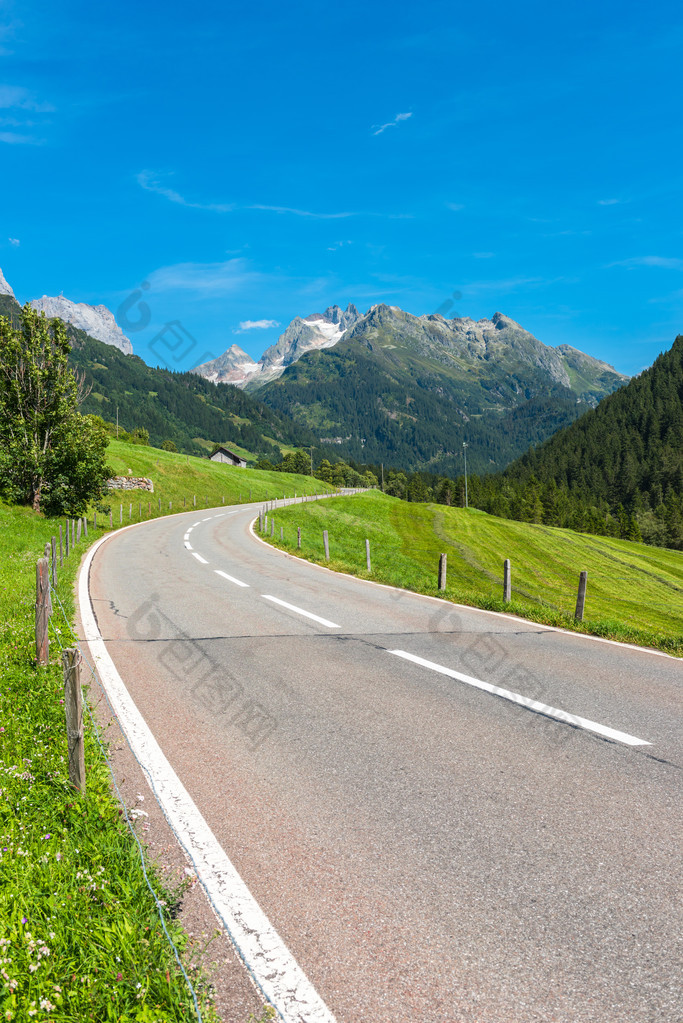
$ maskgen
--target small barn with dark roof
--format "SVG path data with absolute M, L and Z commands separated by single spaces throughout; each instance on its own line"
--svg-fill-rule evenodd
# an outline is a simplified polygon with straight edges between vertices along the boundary
M 220 462 L 240 467 L 247 467 L 247 461 L 237 454 L 220 445 L 210 457 L 212 461 Z

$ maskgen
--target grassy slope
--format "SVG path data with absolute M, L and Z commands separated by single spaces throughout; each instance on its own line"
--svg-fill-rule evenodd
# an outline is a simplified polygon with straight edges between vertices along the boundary
M 258 501 L 304 493 L 327 492 L 333 489 L 310 477 L 284 473 L 239 468 L 191 456 L 166 452 L 157 448 L 128 444 L 113 439 L 110 443 L 107 453 L 107 460 L 117 475 L 127 475 L 130 468 L 132 476 L 144 476 L 152 479 L 155 487 L 154 495 L 148 495 L 144 491 L 112 492 L 111 501 L 113 508 L 122 501 L 125 515 L 132 500 L 134 507 L 134 514 L 140 500 L 145 508 L 152 500 L 152 511 L 158 507 L 158 498 L 162 499 L 162 510 L 168 510 L 168 502 L 173 501 L 173 510 L 182 510 L 184 497 L 188 508 L 193 507 L 193 496 L 196 495 L 198 508 L 220 505 L 224 497 L 226 504 L 246 502 L 251 499 Z
M 285 527 L 285 549 L 296 550 L 296 525 L 302 526 L 302 556 L 323 563 L 322 529 L 329 529 L 331 567 L 366 576 L 364 540 L 371 539 L 372 578 L 426 593 L 437 594 L 436 578 L 439 553 L 448 552 L 448 586 L 446 598 L 457 602 L 517 613 L 529 618 L 631 642 L 655 646 L 683 656 L 683 553 L 630 542 L 576 533 L 569 530 L 505 520 L 477 511 L 401 502 L 375 491 L 364 495 L 293 507 L 275 513 L 276 528 Z M 575 625 L 573 618 L 579 571 L 588 570 L 588 592 L 584 626 Z M 511 606 L 502 604 L 503 559 L 511 558 L 513 589 Z
M 50 639 L 52 664 L 36 669 L 33 630 L 36 559 L 60 524 L 22 509 L 0 505 L 0 901 L 0 937 L 3 965 L 0 977 L 0 1010 L 4 1018 L 28 1023 L 30 1017 L 73 1023 L 95 1019 L 147 1023 L 196 1019 L 191 1000 L 162 930 L 152 896 L 145 883 L 137 850 L 111 791 L 109 772 L 91 726 L 86 729 L 87 797 L 76 794 L 68 784 L 60 644 L 69 645 L 73 581 L 84 542 L 72 554 L 58 575 L 58 590 L 68 616 L 65 620 L 55 602 Z M 181 950 L 186 939 L 166 909 L 166 923 Z M 174 900 L 148 866 L 157 895 L 170 906 Z

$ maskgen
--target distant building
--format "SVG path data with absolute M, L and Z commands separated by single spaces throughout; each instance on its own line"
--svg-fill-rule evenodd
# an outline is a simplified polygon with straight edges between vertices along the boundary
M 226 448 L 221 446 L 210 456 L 211 460 L 241 467 L 247 467 L 247 461 L 245 459 Z

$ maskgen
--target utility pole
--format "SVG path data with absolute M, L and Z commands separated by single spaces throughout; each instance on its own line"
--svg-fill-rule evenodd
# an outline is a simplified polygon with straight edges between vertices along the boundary
M 116 436 L 118 440 L 119 434 L 119 424 L 118 419 L 119 409 L 117 405 L 116 412 Z
M 313 475 L 313 448 L 311 445 L 310 450 L 310 473 L 312 477 Z
M 381 489 L 383 493 L 384 491 L 384 478 L 383 467 L 383 463 L 381 463 Z
M 468 508 L 468 495 L 467 474 L 466 451 L 468 444 L 467 442 L 463 442 L 464 465 L 465 477 L 465 494 L 466 508 Z

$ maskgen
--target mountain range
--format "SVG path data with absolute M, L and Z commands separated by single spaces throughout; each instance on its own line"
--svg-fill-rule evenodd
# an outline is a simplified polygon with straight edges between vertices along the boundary
M 549 347 L 500 311 L 478 322 L 464 316 L 448 320 L 439 314 L 417 316 L 386 304 L 374 305 L 364 315 L 352 304 L 296 318 L 257 362 L 235 344 L 217 359 L 196 368 L 192 373 L 160 375 L 132 354 L 132 346 L 107 308 L 45 296 L 32 302 L 33 307 L 68 323 L 74 340 L 73 359 L 93 384 L 87 408 L 112 419 L 116 408 L 136 425 L 146 426 L 154 440 L 172 439 L 188 447 L 210 441 L 241 443 L 254 453 L 274 453 L 277 442 L 315 447 L 327 457 L 386 464 L 410 470 L 457 473 L 462 465 L 463 444 L 467 444 L 470 467 L 477 472 L 499 471 L 531 446 L 542 442 L 628 380 L 610 366 L 570 346 Z M 179 397 L 170 381 L 182 377 L 185 396 L 202 377 L 202 413 Z M 0 300 L 14 302 L 13 291 L 0 272 Z M 207 418 L 206 407 L 219 407 L 229 420 Z M 120 352 L 115 372 L 108 349 Z M 179 412 L 182 406 L 190 418 L 183 426 Z M 212 400 L 214 384 L 220 389 L 220 399 Z M 240 390 L 260 399 L 251 404 Z M 248 420 L 240 433 L 239 418 Z M 106 347 L 94 350 L 95 341 Z M 262 422 L 255 432 L 249 427 Z
M 491 319 L 456 318 L 448 320 L 438 314 L 415 316 L 394 306 L 379 303 L 361 315 L 354 306 L 329 308 L 323 313 L 295 319 L 257 363 L 234 345 L 218 359 L 193 371 L 215 381 L 227 380 L 257 395 L 266 404 L 314 432 L 321 447 L 332 445 L 340 457 L 440 472 L 457 472 L 461 465 L 462 443 L 468 443 L 472 467 L 478 472 L 496 471 L 573 420 L 629 379 L 605 363 L 567 345 L 554 348 L 544 344 L 512 319 L 497 311 Z

